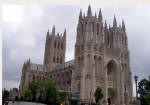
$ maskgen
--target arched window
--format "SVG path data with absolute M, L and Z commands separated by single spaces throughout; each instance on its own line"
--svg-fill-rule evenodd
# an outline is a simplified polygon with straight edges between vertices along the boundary
M 110 38 L 108 33 L 108 46 L 110 43 Z
M 58 44 L 57 48 L 59 49 L 60 46 L 60 42 L 58 42 Z
M 62 58 L 60 58 L 60 64 L 62 64 Z
M 59 58 L 57 56 L 57 63 L 59 63 Z
M 53 62 L 55 63 L 55 55 L 53 58 Z
M 61 48 L 63 51 L 63 43 L 61 43 Z
M 94 36 L 94 22 L 92 22 L 92 26 L 93 34 Z
M 33 74 L 33 80 L 35 80 L 35 76 Z
M 54 48 L 56 48 L 56 39 L 54 42 Z
M 97 36 L 99 33 L 99 23 L 97 23 Z
M 83 34 L 83 23 L 82 25 L 82 36 Z

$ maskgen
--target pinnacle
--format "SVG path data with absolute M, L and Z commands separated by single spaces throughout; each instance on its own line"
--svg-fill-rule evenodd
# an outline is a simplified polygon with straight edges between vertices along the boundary
M 55 35 L 55 25 L 53 25 L 52 31 L 52 35 Z
M 102 14 L 101 9 L 100 7 L 99 14 L 99 18 L 101 22 L 102 20 Z
M 65 28 L 63 36 L 66 37 L 66 30 Z
M 122 28 L 125 32 L 125 24 L 123 19 L 122 22 Z
M 92 16 L 92 13 L 90 4 L 89 3 L 88 10 L 87 16 Z
M 117 23 L 115 15 L 114 14 L 113 26 L 113 27 L 117 27 Z

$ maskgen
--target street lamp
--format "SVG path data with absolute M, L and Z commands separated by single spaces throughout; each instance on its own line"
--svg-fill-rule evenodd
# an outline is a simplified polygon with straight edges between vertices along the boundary
M 138 76 L 135 75 L 134 77 L 136 86 L 136 101 L 137 105 L 138 105 L 138 97 L 137 88 L 137 84 Z

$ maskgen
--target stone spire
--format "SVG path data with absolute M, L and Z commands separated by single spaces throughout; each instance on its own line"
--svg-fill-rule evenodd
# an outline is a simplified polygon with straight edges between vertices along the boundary
M 29 57 L 29 64 L 31 62 Z
M 47 41 L 49 37 L 49 30 L 48 30 L 46 38 Z
M 27 64 L 30 64 L 31 60 L 30 62 L 30 58 L 28 59 L 27 60 Z
M 117 23 L 115 15 L 114 14 L 113 26 L 113 27 L 117 27 Z
M 98 17 L 101 22 L 102 22 L 102 18 L 103 20 L 102 15 L 101 9 L 100 7 L 99 13 L 99 17 Z
M 63 37 L 66 39 L 66 28 L 64 31 Z
M 126 30 L 124 22 L 124 20 L 122 20 L 122 28 L 124 32 Z
M 79 22 L 82 18 L 82 10 L 80 8 L 79 20 Z
M 104 28 L 107 29 L 107 23 L 105 19 L 105 23 Z
M 52 31 L 52 35 L 55 35 L 55 26 L 54 24 Z
M 91 6 L 89 4 L 87 14 L 88 17 L 92 16 Z

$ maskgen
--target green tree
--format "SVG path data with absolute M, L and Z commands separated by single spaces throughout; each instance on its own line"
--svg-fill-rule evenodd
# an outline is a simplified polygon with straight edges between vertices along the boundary
M 9 91 L 5 89 L 3 90 L 2 91 L 2 99 L 3 105 L 7 99 L 8 101 Z
M 145 99 L 147 103 L 147 105 L 150 105 L 150 89 L 149 89 L 145 97 Z
M 113 102 L 115 100 L 117 96 L 117 92 L 115 88 L 109 88 L 110 97 Z
M 27 89 L 25 89 L 23 95 L 24 99 L 31 101 L 32 97 L 32 95 L 31 90 Z
M 135 100 L 131 103 L 134 105 L 136 105 L 136 101 Z
M 40 88 L 40 81 L 36 81 L 32 80 L 34 81 L 30 82 L 24 92 L 24 98 L 28 100 L 36 101 L 36 95 L 38 91 Z
M 30 83 L 29 84 L 28 88 L 31 92 L 32 96 L 32 100 L 35 101 L 36 101 L 36 95 L 38 91 L 38 90 L 40 87 L 40 82 L 39 81 L 35 82 L 34 80 Z
M 148 92 L 148 91 L 150 88 L 150 81 L 149 81 L 146 79 L 142 79 L 138 84 L 138 92 L 140 96 L 139 98 L 141 103 L 141 105 L 148 105 L 147 101 L 146 101 L 145 97 Z
M 67 92 L 58 92 L 59 98 L 61 102 L 62 100 L 62 102 L 67 98 L 68 94 Z
M 8 99 L 9 93 L 9 91 L 5 89 L 2 91 L 2 96 L 4 99 Z
M 103 97 L 103 94 L 101 88 L 98 87 L 95 92 L 94 95 L 95 98 L 96 100 L 97 105 Z
M 113 101 L 117 96 L 117 92 L 115 88 L 110 88 L 110 96 Z
M 58 93 L 56 89 L 54 84 L 51 79 L 48 79 L 46 83 L 45 84 L 43 92 L 43 98 L 45 102 L 49 105 L 53 104 L 53 105 L 57 104 L 55 103 L 58 102 Z

